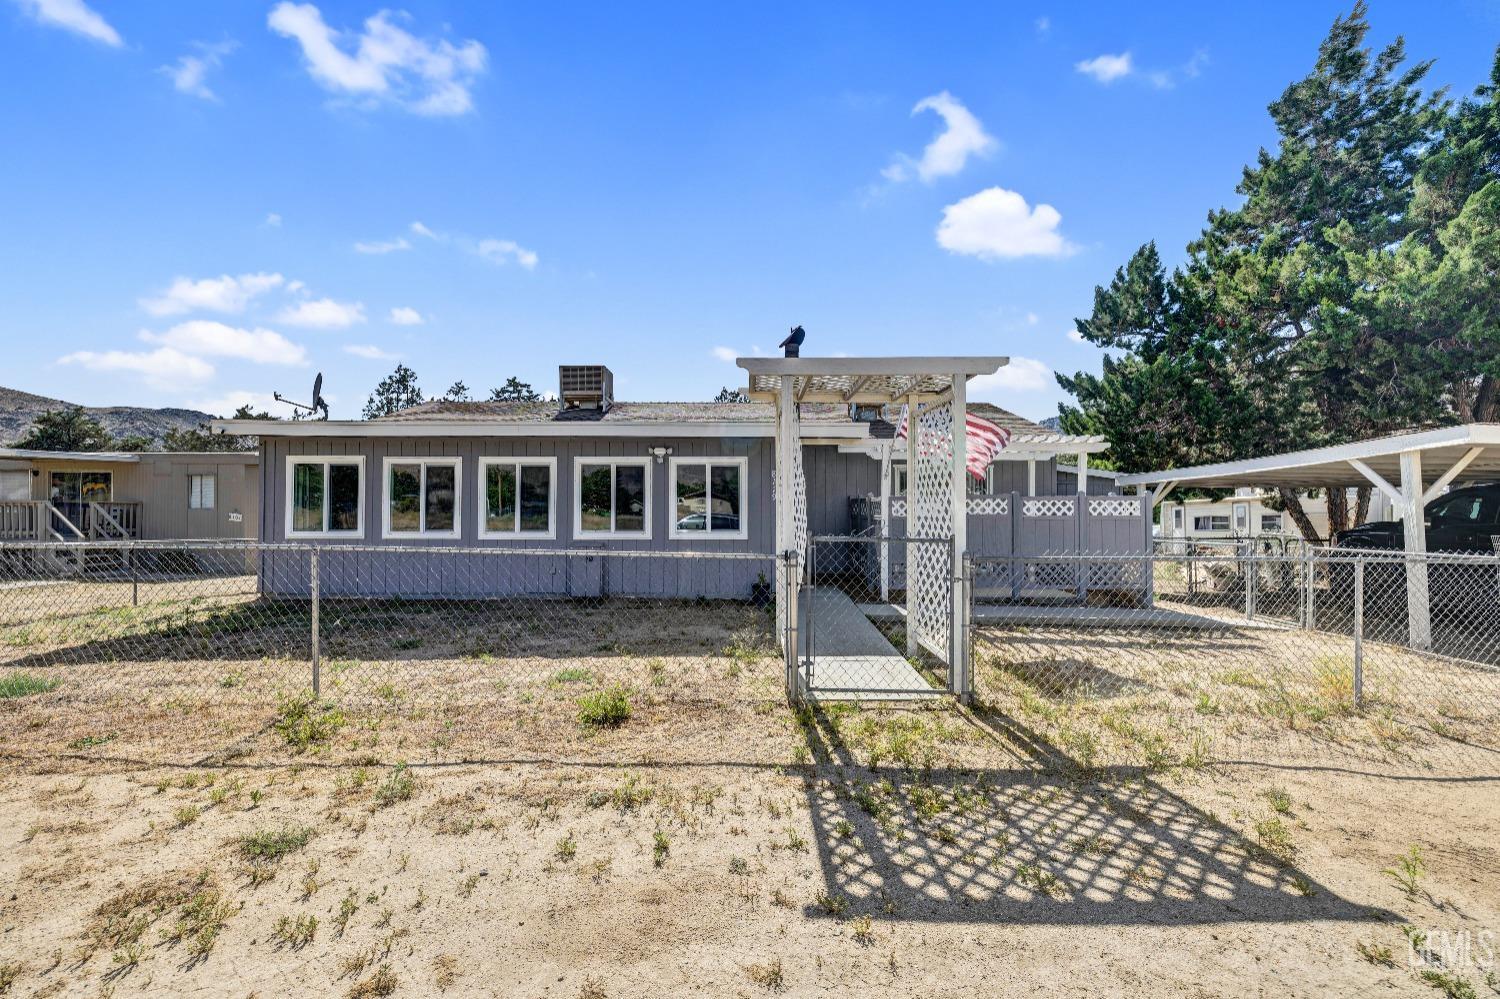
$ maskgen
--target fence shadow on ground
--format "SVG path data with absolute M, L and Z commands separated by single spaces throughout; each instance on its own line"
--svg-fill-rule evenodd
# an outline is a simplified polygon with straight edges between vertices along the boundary
M 1140 767 L 1110 767 L 1083 773 L 1069 755 L 1014 719 L 978 710 L 966 715 L 982 739 L 1013 754 L 1015 766 L 998 768 L 864 766 L 826 713 L 815 707 L 804 710 L 802 729 L 814 761 L 806 790 L 825 889 L 810 913 L 861 915 L 905 921 L 1072 925 L 1199 925 L 1225 922 L 1376 921 L 1393 916 L 1368 902 L 1342 898 L 1301 871 L 1289 853 L 1276 856 L 1277 826 L 1267 826 L 1268 845 L 1258 845 L 1157 782 Z

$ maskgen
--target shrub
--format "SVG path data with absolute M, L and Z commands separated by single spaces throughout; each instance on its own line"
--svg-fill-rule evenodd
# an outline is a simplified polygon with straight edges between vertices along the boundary
M 628 689 L 622 685 L 615 684 L 604 690 L 589 693 L 578 700 L 579 711 L 578 718 L 581 724 L 592 727 L 618 726 L 630 718 L 632 711 Z
M 280 704 L 277 719 L 273 726 L 289 745 L 300 751 L 329 742 L 346 723 L 344 714 L 330 703 L 320 701 L 308 690 L 285 699 Z

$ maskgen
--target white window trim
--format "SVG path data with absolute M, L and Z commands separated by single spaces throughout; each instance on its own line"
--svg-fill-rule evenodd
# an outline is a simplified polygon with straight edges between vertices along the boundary
M 556 540 L 558 493 L 557 458 L 488 456 L 479 459 L 476 481 L 476 502 L 478 537 L 484 539 L 536 540 Z M 550 475 L 548 526 L 546 531 L 490 530 L 486 528 L 487 510 L 487 473 L 491 466 L 547 467 Z M 519 526 L 520 506 L 519 477 L 518 475 L 516 522 Z
M 188 473 L 188 489 L 189 493 L 188 506 L 189 510 L 217 510 L 217 490 L 216 473 Z M 211 490 L 213 503 L 209 505 L 204 505 L 202 492 L 203 480 L 212 482 Z M 199 505 L 193 506 L 193 479 L 199 479 Z
M 674 540 L 705 541 L 742 541 L 748 539 L 749 510 L 749 494 L 748 457 L 683 456 L 669 458 L 667 493 L 670 506 L 668 512 L 668 537 Z M 708 529 L 702 532 L 679 531 L 677 527 L 676 506 L 677 491 L 676 486 L 677 469 L 683 465 L 713 466 L 717 465 L 736 466 L 740 473 L 740 529 L 736 531 L 713 531 L 709 516 Z
M 285 483 L 285 537 L 290 538 L 319 538 L 364 540 L 365 535 L 364 509 L 366 494 L 365 458 L 361 455 L 338 456 L 334 455 L 296 454 L 286 456 Z M 294 469 L 297 464 L 320 464 L 324 466 L 325 484 L 323 519 L 324 529 L 317 531 L 295 530 L 293 505 Z M 330 465 L 355 465 L 358 469 L 358 502 L 356 512 L 356 529 L 352 531 L 331 531 L 327 529 L 330 510 L 328 502 L 327 482 Z
M 454 540 L 462 537 L 462 458 L 457 456 L 385 456 L 382 463 L 381 505 L 382 517 L 382 538 L 386 540 Z M 391 468 L 396 465 L 419 465 L 422 469 L 419 482 L 419 523 L 425 525 L 427 496 L 426 483 L 426 470 L 428 466 L 445 466 L 454 468 L 454 527 L 450 530 L 434 531 L 423 528 L 413 531 L 393 531 L 390 526 L 390 490 Z
M 652 469 L 653 459 L 609 456 L 575 456 L 573 474 L 573 525 L 572 530 L 574 540 L 650 540 L 653 535 L 653 478 Z M 582 469 L 584 465 L 611 465 L 611 496 L 613 497 L 615 474 L 612 467 L 621 466 L 639 466 L 644 468 L 644 532 L 598 531 L 585 531 L 582 526 L 581 493 Z M 612 512 L 612 524 L 616 515 Z

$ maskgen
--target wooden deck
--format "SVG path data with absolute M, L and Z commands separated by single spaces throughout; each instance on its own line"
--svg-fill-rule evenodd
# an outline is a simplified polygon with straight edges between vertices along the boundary
M 139 536 L 142 519 L 142 503 L 130 501 L 117 501 L 57 504 L 44 500 L 0 501 L 0 541 L 61 542 L 79 542 L 109 540 L 128 540 Z

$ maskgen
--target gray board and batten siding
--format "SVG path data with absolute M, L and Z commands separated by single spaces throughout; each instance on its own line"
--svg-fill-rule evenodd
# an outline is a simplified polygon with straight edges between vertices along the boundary
M 287 457 L 365 457 L 362 533 L 308 540 L 320 547 L 320 586 L 329 595 L 475 596 L 548 595 L 585 597 L 612 594 L 746 599 L 760 576 L 772 577 L 774 441 L 764 437 L 676 438 L 473 437 L 265 438 L 261 440 L 263 509 L 260 527 L 264 540 L 297 543 L 304 539 L 287 534 Z M 671 448 L 671 458 L 649 463 L 650 538 L 575 538 L 575 458 L 645 459 L 653 447 Z M 389 539 L 381 537 L 385 458 L 461 458 L 458 537 L 424 538 L 418 534 Z M 556 458 L 554 485 L 555 538 L 480 538 L 480 458 Z M 669 532 L 674 505 L 669 494 L 669 461 L 691 457 L 747 459 L 742 512 L 746 537 L 717 540 L 672 538 Z M 305 593 L 308 587 L 306 552 L 267 552 L 262 565 L 262 587 L 266 592 Z M 443 549 L 495 549 L 494 560 L 470 554 L 444 556 Z M 547 552 L 599 552 L 600 556 L 547 556 Z M 657 553 L 661 556 L 608 557 L 610 552 Z M 725 554 L 759 554 L 760 558 L 713 558 Z

